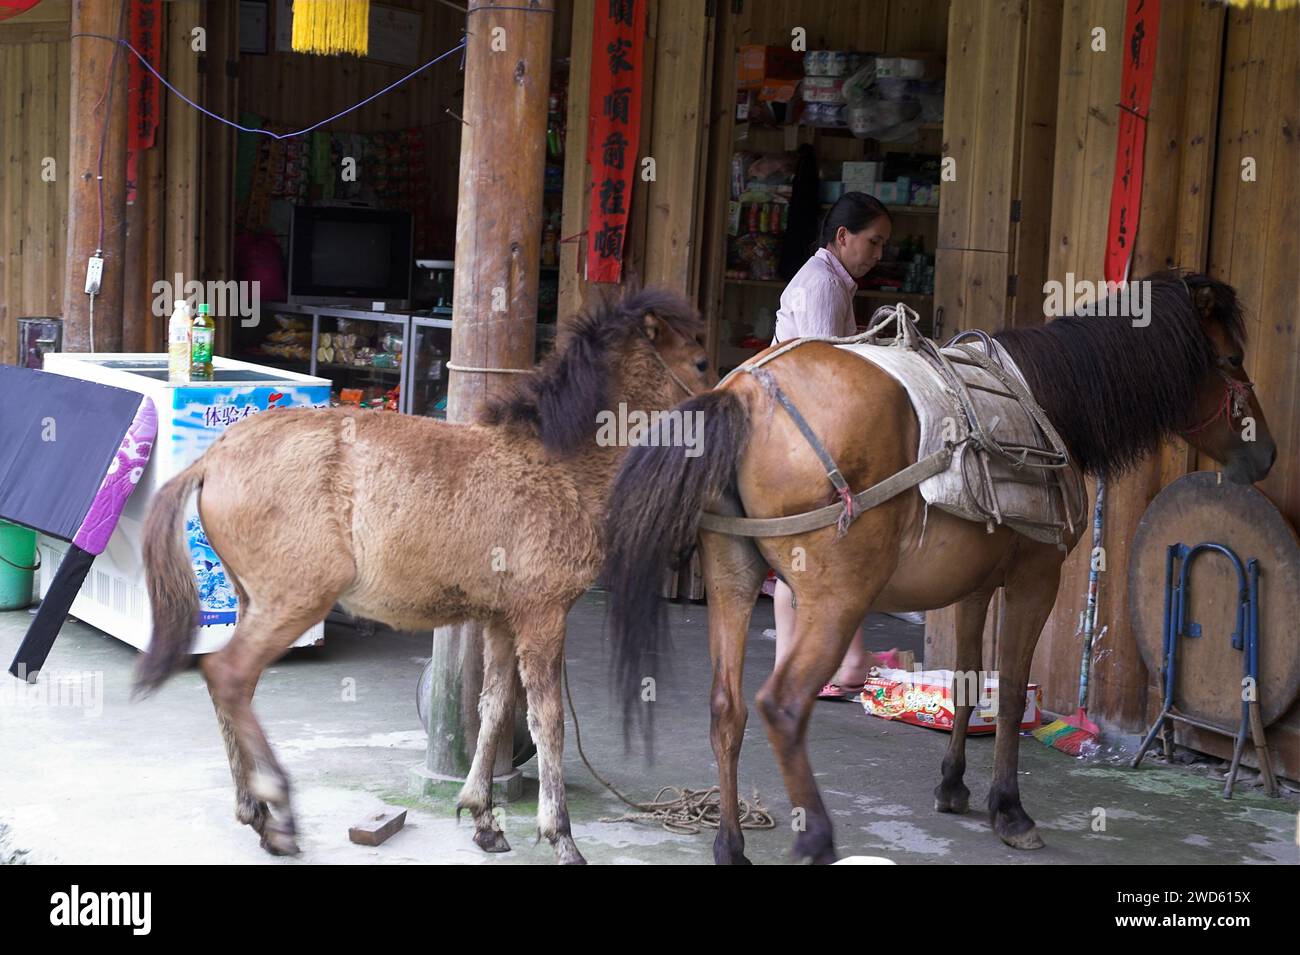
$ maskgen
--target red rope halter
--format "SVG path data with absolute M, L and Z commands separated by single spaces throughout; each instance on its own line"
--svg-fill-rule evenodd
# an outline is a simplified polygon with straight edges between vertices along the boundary
M 1253 383 L 1240 381 L 1221 371 L 1220 372 L 1226 383 L 1223 397 L 1216 410 L 1210 417 L 1194 427 L 1180 432 L 1184 436 L 1198 433 L 1208 427 L 1222 417 L 1227 416 L 1230 427 L 1234 418 L 1242 417 L 1248 408 L 1249 396 L 1253 389 Z

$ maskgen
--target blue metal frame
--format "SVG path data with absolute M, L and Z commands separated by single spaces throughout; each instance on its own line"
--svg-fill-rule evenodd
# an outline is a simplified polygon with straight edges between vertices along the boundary
M 1251 678 L 1257 706 L 1259 687 L 1258 619 L 1258 593 L 1259 571 L 1258 560 L 1252 557 L 1245 563 L 1227 546 L 1213 542 L 1205 542 L 1191 547 L 1178 543 L 1169 545 L 1166 554 L 1166 573 L 1162 636 L 1162 671 L 1164 683 L 1164 698 L 1162 711 L 1146 735 L 1132 764 L 1136 769 L 1161 730 L 1172 730 L 1171 722 L 1177 720 L 1234 738 L 1234 754 L 1223 797 L 1230 799 L 1251 718 L 1251 703 L 1243 694 L 1240 725 L 1235 732 L 1177 713 L 1175 700 L 1177 680 L 1177 647 L 1179 637 L 1198 638 L 1203 634 L 1201 626 L 1188 618 L 1188 591 L 1189 573 L 1193 560 L 1202 552 L 1217 553 L 1228 559 L 1236 572 L 1239 586 L 1235 629 L 1232 634 L 1232 647 L 1243 652 L 1243 678 Z M 1256 738 L 1256 745 L 1271 794 L 1274 786 L 1268 752 L 1261 739 Z M 1168 756 L 1172 746 L 1172 733 L 1165 732 L 1164 746 Z

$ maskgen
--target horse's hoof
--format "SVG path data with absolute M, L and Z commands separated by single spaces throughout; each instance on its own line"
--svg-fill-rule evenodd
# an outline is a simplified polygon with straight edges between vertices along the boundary
M 1029 829 L 1019 833 L 1010 834 L 1001 832 L 998 833 L 999 837 L 1006 845 L 1019 850 L 1035 850 L 1045 848 L 1045 843 L 1037 831 L 1036 827 L 1031 825 Z
M 489 853 L 503 853 L 512 850 L 502 831 L 490 829 L 482 829 L 475 832 L 473 840 L 480 849 Z
M 587 865 L 586 860 L 579 851 L 571 836 L 560 836 L 553 842 L 558 861 L 561 865 Z
M 724 855 L 715 855 L 715 864 L 720 865 L 752 865 L 752 862 L 741 852 Z
M 936 812 L 942 813 L 963 814 L 969 810 L 969 790 L 964 789 L 953 792 L 936 790 L 934 807 Z
M 300 850 L 294 838 L 291 834 L 281 831 L 272 830 L 264 833 L 261 840 L 261 846 L 265 851 L 274 856 L 294 856 L 299 854 Z

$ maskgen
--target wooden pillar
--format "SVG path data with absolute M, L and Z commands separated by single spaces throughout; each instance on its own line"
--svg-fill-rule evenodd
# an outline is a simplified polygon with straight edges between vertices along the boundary
M 64 350 L 118 352 L 122 343 L 122 312 L 125 247 L 125 172 L 127 120 L 127 51 L 101 38 L 79 37 L 71 41 L 70 187 L 63 297 Z M 72 8 L 71 32 L 117 36 L 127 23 L 122 15 L 127 0 L 76 0 Z M 88 260 L 99 249 L 104 260 L 100 291 L 94 301 L 94 342 L 91 341 L 90 297 L 84 293 Z M 101 140 L 103 144 L 102 182 L 98 180 Z M 100 191 L 103 199 L 101 248 Z
M 453 310 L 452 364 L 472 368 L 524 369 L 533 366 L 540 245 L 546 123 L 554 10 L 553 0 L 510 1 L 501 5 L 471 0 L 465 66 L 465 123 L 462 128 Z M 434 686 L 446 694 L 431 712 L 429 740 L 425 768 L 429 776 L 445 779 L 463 778 L 468 770 L 475 740 L 465 724 L 481 690 L 482 627 L 466 622 L 434 631 Z M 449 382 L 448 420 L 468 422 L 485 398 L 509 383 L 510 375 L 452 370 Z M 496 774 L 510 773 L 510 726 L 497 745 Z M 490 562 L 495 555 L 466 553 L 464 560 Z

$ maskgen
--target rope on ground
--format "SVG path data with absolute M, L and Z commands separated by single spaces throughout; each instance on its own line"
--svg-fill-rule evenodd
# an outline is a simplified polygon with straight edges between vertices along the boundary
M 595 779 L 617 798 L 634 811 L 617 817 L 601 817 L 600 822 L 657 822 L 669 833 L 697 835 L 703 828 L 718 829 L 721 817 L 720 792 L 716 786 L 706 790 L 695 790 L 672 786 L 663 787 L 650 803 L 638 803 L 631 800 L 612 785 L 592 766 L 583 749 L 578 718 L 569 685 L 566 656 L 563 665 L 564 690 L 574 724 L 576 745 L 582 762 Z M 752 803 L 742 798 L 738 798 L 741 829 L 775 829 L 775 820 L 761 803 L 759 795 L 755 790 Z M 665 793 L 676 793 L 674 797 L 665 799 Z

